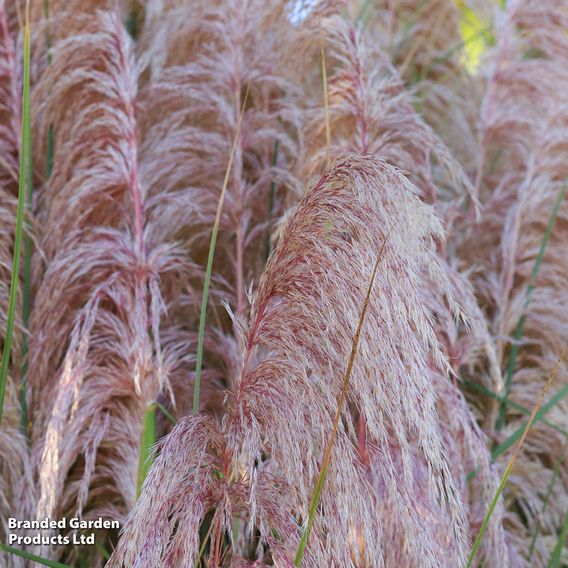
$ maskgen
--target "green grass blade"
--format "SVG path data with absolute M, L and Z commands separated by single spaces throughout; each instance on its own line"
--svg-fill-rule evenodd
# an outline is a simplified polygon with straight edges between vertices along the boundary
M 32 250 L 31 227 L 30 221 L 32 209 L 32 195 L 33 189 L 31 147 L 31 132 L 27 143 L 29 148 L 28 177 L 28 184 L 26 204 L 27 211 L 26 228 L 24 235 L 24 261 L 22 315 L 22 321 L 24 330 L 28 331 L 31 306 L 31 264 Z M 27 385 L 27 380 L 29 340 L 27 332 L 23 336 L 22 351 L 22 357 L 20 407 L 20 431 L 27 436 L 28 428 Z M 53 143 L 54 137 L 52 124 L 48 126 L 46 161 L 46 179 L 50 178 L 53 167 Z M 49 28 L 46 23 L 46 44 L 48 65 L 52 62 L 49 51 L 51 44 Z M 48 21 L 48 0 L 43 1 L 44 19 Z
M 561 568 L 561 562 L 562 550 L 566 541 L 568 534 L 568 511 L 567 509 L 565 516 L 563 524 L 556 544 L 552 555 L 547 568 Z
M 137 497 L 140 495 L 144 481 L 153 462 L 153 449 L 157 440 L 157 424 L 156 405 L 152 404 L 147 409 L 144 416 L 143 426 L 143 430 L 141 438 L 138 468 Z
M 319 504 L 323 487 L 329 466 L 336 435 L 347 394 L 347 389 L 356 355 L 363 324 L 370 299 L 377 271 L 385 249 L 387 241 L 394 226 L 391 227 L 384 240 L 379 251 L 373 270 L 363 305 L 354 337 L 346 371 L 343 381 L 337 409 L 329 442 L 325 450 L 321 468 L 310 503 L 308 515 L 308 521 L 298 546 L 294 562 L 296 567 L 300 567 L 302 562 L 306 546 Z
M 56 561 L 46 559 L 38 556 L 18 549 L 4 544 L 0 543 L 0 549 L 7 553 L 22 557 L 22 558 L 33 561 L 39 564 L 53 568 L 71 568 L 70 566 Z
M 555 394 L 547 404 L 543 405 L 536 414 L 534 420 L 535 423 L 542 420 L 545 415 L 563 398 L 568 394 L 568 385 L 566 385 Z M 492 457 L 494 459 L 509 449 L 516 441 L 520 439 L 523 434 L 523 431 L 526 425 L 526 422 L 525 425 L 521 425 L 517 430 L 502 443 L 492 450 Z
M 469 389 L 478 391 L 499 402 L 505 402 L 505 404 L 513 409 L 518 411 L 527 416 L 530 416 L 531 412 L 529 409 L 509 399 L 505 399 L 483 385 L 469 381 L 464 379 L 460 379 L 461 384 L 462 384 Z M 563 429 L 561 426 L 542 417 L 539 421 L 563 435 L 568 437 L 568 430 Z
M 521 435 L 505 471 L 500 481 L 499 485 L 486 514 L 472 548 L 470 555 L 466 564 L 466 568 L 470 568 L 474 560 L 490 520 L 515 463 L 519 455 L 525 440 L 540 411 L 543 400 L 557 373 L 559 368 L 565 357 L 566 347 L 565 347 L 550 374 L 539 396 L 529 419 L 523 429 Z
M 491 502 L 490 506 L 481 526 L 478 534 L 473 546 L 465 568 L 470 568 L 476 555 L 489 522 L 496 506 L 502 493 L 511 471 L 513 463 L 510 461 L 501 479 L 496 493 Z
M 559 477 L 561 467 L 565 460 L 566 456 L 566 451 L 568 447 L 568 437 L 567 435 L 560 454 L 560 457 L 555 461 L 553 475 L 549 484 L 543 505 L 541 509 L 540 518 L 547 510 L 554 487 Z M 531 543 L 529 549 L 529 553 L 528 560 L 530 561 L 534 552 L 536 541 L 540 533 L 541 527 L 540 519 L 538 517 L 534 533 L 531 539 Z
M 177 422 L 177 421 L 173 415 L 169 412 L 165 406 L 158 402 L 155 403 L 157 407 L 171 423 L 175 426 Z
M 504 397 L 506 400 L 510 392 L 511 384 L 517 356 L 520 348 L 520 341 L 522 337 L 526 320 L 526 310 L 530 302 L 540 267 L 542 263 L 545 251 L 553 230 L 559 210 L 565 195 L 567 184 L 565 181 L 560 190 L 549 219 L 531 275 L 525 296 L 523 311 L 524 312 L 518 322 L 514 332 L 514 338 L 508 362 L 505 379 L 505 388 Z M 502 403 L 499 409 L 499 413 L 496 425 L 497 430 L 501 430 L 504 426 L 506 405 Z
M 31 231 L 32 197 L 33 189 L 31 131 L 28 136 L 26 152 L 28 156 L 26 172 L 27 180 L 25 225 L 26 229 L 23 234 L 24 240 L 24 259 L 23 282 L 22 315 L 22 322 L 24 330 L 22 349 L 21 386 L 20 397 L 20 428 L 23 434 L 27 437 L 28 425 L 27 390 L 28 344 L 28 337 L 29 321 L 31 305 L 31 266 L 32 246 Z
M 196 358 L 196 365 L 194 389 L 193 406 L 192 412 L 195 416 L 199 410 L 200 388 L 201 373 L 203 358 L 203 350 L 205 327 L 205 322 L 207 309 L 208 297 L 211 276 L 217 237 L 219 228 L 219 221 L 216 220 L 212 231 L 206 271 L 203 288 L 202 299 L 198 332 L 198 342 Z M 224 193 L 222 193 L 222 198 L 224 198 Z M 220 204 L 222 204 L 222 199 L 220 199 Z
M 568 394 L 568 384 L 561 389 L 535 414 L 534 423 L 542 422 L 564 435 L 568 435 L 566 431 L 555 424 L 545 419 L 545 415 L 561 400 Z M 492 452 L 492 459 L 494 460 L 510 448 L 513 444 L 519 440 L 522 435 L 527 423 L 525 421 L 515 432 L 499 445 L 494 448 Z M 478 474 L 478 468 L 468 473 L 466 479 L 468 482 Z M 524 406 L 514 404 L 507 400 L 506 403 L 515 407 L 515 408 L 524 412 Z M 479 390 L 484 389 L 488 391 L 488 393 L 493 392 L 479 385 L 475 385 Z M 493 393 L 497 401 L 502 398 Z M 464 384 L 469 382 L 464 380 Z
M 54 138 L 53 126 L 51 123 L 48 128 L 46 152 L 46 179 L 50 179 L 53 169 L 53 160 Z M 51 55 L 50 51 L 51 47 L 51 37 L 49 27 L 49 0 L 44 0 L 43 4 L 44 16 L 46 23 L 45 41 L 47 52 L 47 60 L 48 64 L 51 64 Z
M 18 202 L 10 291 L 3 352 L 0 370 L 0 426 L 2 418 L 4 398 L 10 361 L 11 348 L 15 319 L 20 266 L 21 246 L 23 228 L 24 212 L 26 204 L 26 196 L 29 156 L 30 148 L 29 144 L 30 132 L 30 37 L 29 8 L 26 7 L 26 19 L 24 33 L 24 55 L 23 78 L 21 142 Z
M 111 554 L 107 551 L 105 547 L 98 543 L 95 543 L 95 546 L 98 551 L 99 551 L 106 561 L 108 561 L 110 558 Z
M 546 419 L 545 416 L 558 402 L 568 394 L 568 385 L 556 393 L 537 413 L 535 417 L 534 424 L 541 422 L 563 435 L 568 437 L 568 432 L 553 422 Z M 530 415 L 530 411 L 524 407 L 510 400 L 505 400 L 494 392 L 482 385 L 461 379 L 462 384 L 467 387 L 483 393 L 498 401 L 504 400 L 507 405 L 525 414 Z M 495 448 L 492 453 L 492 459 L 494 459 L 511 447 L 521 436 L 525 425 L 522 425 L 506 440 L 500 445 Z M 478 468 L 469 472 L 466 478 L 468 482 L 478 474 Z
M 213 528 L 213 521 L 209 525 L 207 532 L 203 539 L 199 550 L 198 555 L 194 564 L 194 568 L 199 568 L 201 565 L 201 560 L 203 556 L 207 542 L 209 541 Z
M 419 21 L 424 12 L 428 7 L 430 3 L 430 0 L 421 0 L 416 7 L 412 18 L 403 24 L 401 21 L 401 37 L 392 53 L 391 61 L 395 62 L 399 56 L 402 48 L 409 38 L 411 38 L 414 27 Z M 364 24 L 366 19 L 366 14 L 364 17 Z
M 233 143 L 218 204 L 215 220 L 211 236 L 206 271 L 203 288 L 198 334 L 198 341 L 196 357 L 196 364 L 194 388 L 193 407 L 192 411 L 194 416 L 198 413 L 199 407 L 201 370 L 202 369 L 206 314 L 207 312 L 208 296 L 212 272 L 215 251 L 224 200 L 237 144 L 239 140 L 242 121 L 249 91 L 248 84 L 239 115 Z
M 479 30 L 456 44 L 437 57 L 430 63 L 422 68 L 419 73 L 412 82 L 413 83 L 424 81 L 434 66 L 446 62 L 455 53 L 465 49 L 473 42 L 475 42 L 481 39 L 485 39 L 488 45 L 493 45 L 494 41 L 492 24 L 487 26 Z
M 361 21 L 365 21 L 367 15 L 367 11 L 370 6 L 371 2 L 371 0 L 364 0 L 364 1 L 361 6 L 357 15 L 355 21 L 358 25 Z

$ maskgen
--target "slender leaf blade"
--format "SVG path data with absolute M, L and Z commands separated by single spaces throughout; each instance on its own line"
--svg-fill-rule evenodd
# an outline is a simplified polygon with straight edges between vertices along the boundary
M 222 210 L 225 196 L 235 152 L 240 135 L 244 111 L 248 97 L 250 84 L 248 84 L 246 89 L 238 119 L 233 143 L 223 183 L 211 236 L 204 282 L 202 295 L 202 299 L 198 332 L 198 341 L 196 357 L 196 363 L 193 404 L 193 415 L 197 415 L 199 408 L 201 370 L 202 370 L 205 324 L 208 301 L 208 296 L 211 278 L 217 238 L 220 224 Z
M 18 201 L 10 291 L 2 360 L 0 371 L 0 426 L 2 418 L 4 400 L 10 362 L 10 358 L 16 311 L 20 267 L 24 214 L 26 203 L 27 178 L 29 173 L 28 165 L 31 151 L 29 143 L 30 135 L 30 37 L 29 6 L 26 4 L 26 18 L 24 32 L 24 59 L 22 105 L 21 144 Z
M 137 497 L 140 495 L 144 481 L 153 462 L 153 450 L 157 440 L 157 425 L 156 404 L 151 404 L 144 414 L 143 429 L 140 446 L 138 470 Z
M 517 324 L 514 333 L 514 339 L 509 357 L 505 379 L 505 386 L 504 399 L 507 399 L 510 392 L 516 360 L 520 347 L 520 341 L 522 337 L 526 320 L 526 310 L 530 302 L 540 267 L 542 263 L 545 251 L 553 231 L 558 213 L 565 196 L 568 180 L 566 180 L 561 187 L 548 221 L 538 254 L 536 258 L 525 295 L 523 314 Z M 506 406 L 504 402 L 500 406 L 496 427 L 498 431 L 504 427 Z
M 68 565 L 55 561 L 43 558 L 25 551 L 20 550 L 11 546 L 0 543 L 0 549 L 7 553 L 19 556 L 25 559 L 30 560 L 39 564 L 53 568 L 72 568 Z
M 513 467 L 519 455 L 525 440 L 541 408 L 543 400 L 557 373 L 559 368 L 565 357 L 566 347 L 565 347 L 550 374 L 537 400 L 530 417 L 523 429 L 522 433 L 500 482 L 496 492 L 490 504 L 472 548 L 468 560 L 466 564 L 466 568 L 470 568 L 472 565 L 484 535 L 496 506 L 500 498 Z
M 562 550 L 566 541 L 568 534 L 568 511 L 567 509 L 565 516 L 563 524 L 556 544 L 552 555 L 547 568 L 560 568 L 561 564 Z
M 566 385 L 555 394 L 549 401 L 539 409 L 534 418 L 535 423 L 539 421 L 563 398 L 568 394 L 568 385 Z M 492 457 L 494 459 L 509 449 L 515 442 L 521 438 L 527 423 L 525 423 L 516 429 L 514 433 L 492 451 Z

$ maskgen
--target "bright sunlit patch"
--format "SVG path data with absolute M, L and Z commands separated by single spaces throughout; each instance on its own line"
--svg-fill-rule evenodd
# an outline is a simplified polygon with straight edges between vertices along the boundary
M 478 70 L 483 54 L 489 45 L 494 44 L 494 40 L 491 30 L 491 26 L 481 19 L 479 15 L 465 4 L 462 0 L 456 0 L 456 3 L 461 13 L 461 17 L 459 25 L 461 35 L 463 42 L 463 47 L 461 59 L 462 64 L 470 74 L 474 74 Z
M 301 23 L 308 15 L 317 4 L 317 0 L 296 0 L 291 2 L 289 6 L 289 18 L 290 22 L 297 25 Z

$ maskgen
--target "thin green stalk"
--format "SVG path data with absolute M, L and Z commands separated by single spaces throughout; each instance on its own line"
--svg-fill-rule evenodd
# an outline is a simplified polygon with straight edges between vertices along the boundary
M 465 568 L 471 567 L 495 508 L 503 491 L 509 476 L 522 448 L 529 431 L 534 423 L 544 398 L 556 375 L 559 367 L 565 357 L 566 347 L 565 347 L 550 374 L 539 396 L 528 421 L 517 444 L 505 471 L 501 479 L 495 495 L 492 500 L 489 507 L 476 538 Z
M 197 558 L 194 565 L 194 568 L 199 568 L 197 567 L 201 565 L 201 560 L 207 543 L 211 535 L 213 528 L 213 522 L 211 522 L 209 526 L 208 530 L 204 538 L 203 539 Z
M 207 309 L 208 297 L 216 244 L 220 223 L 223 204 L 231 170 L 235 152 L 239 140 L 242 121 L 249 91 L 249 84 L 247 86 L 243 101 L 239 115 L 233 143 L 218 204 L 216 215 L 211 237 L 205 277 L 204 281 L 200 316 L 198 336 L 193 404 L 193 415 L 197 415 L 199 408 L 201 370 L 202 368 L 204 338 L 205 332 L 205 324 Z
M 499 402 L 503 402 L 513 409 L 518 411 L 525 415 L 530 416 L 531 410 L 511 400 L 505 399 L 486 387 L 477 383 L 462 379 L 459 381 L 467 388 L 478 391 Z M 546 419 L 547 418 L 543 418 L 539 421 L 561 434 L 568 437 L 568 431 L 564 429 L 557 424 Z
M 345 402 L 350 378 L 365 317 L 379 265 L 382 259 L 385 247 L 393 226 L 387 234 L 380 248 L 373 270 L 354 337 L 351 351 L 338 402 L 338 406 L 335 417 L 331 434 L 330 439 L 325 450 L 321 468 L 311 500 L 309 508 L 308 518 L 308 522 L 297 549 L 294 563 L 296 567 L 300 567 L 302 562 L 303 557 L 309 536 L 319 504 L 323 487 L 331 459 L 332 452 L 341 416 Z
M 28 348 L 28 335 L 30 311 L 31 307 L 31 266 L 32 246 L 31 231 L 32 197 L 33 189 L 31 131 L 27 141 L 27 150 L 28 158 L 26 172 L 27 180 L 26 203 L 24 241 L 24 258 L 22 312 L 22 322 L 24 330 L 22 349 L 21 385 L 20 396 L 20 429 L 23 435 L 27 437 L 28 425 L 27 388 Z
M 473 546 L 465 568 L 469 568 L 471 567 L 476 554 L 489 522 L 503 490 L 512 469 L 512 462 L 509 463 L 501 480 L 496 493 L 491 503 L 488 511 L 484 519 L 479 532 Z
M 561 389 L 535 414 L 534 423 L 543 422 L 563 435 L 567 435 L 568 433 L 553 423 L 545 420 L 544 417 L 558 402 L 568 395 L 568 384 Z M 492 459 L 494 460 L 508 450 L 522 436 L 527 423 L 524 423 L 503 442 L 492 450 Z M 478 468 L 468 473 L 466 479 L 468 482 L 476 476 L 478 472 Z M 507 401 L 507 405 L 512 405 L 511 401 Z M 514 405 L 522 408 L 520 405 Z
M 33 554 L 18 549 L 11 546 L 0 543 L 0 550 L 35 562 L 52 568 L 71 568 L 70 566 L 59 562 L 43 558 Z
M 28 181 L 26 208 L 26 230 L 24 234 L 24 260 L 22 318 L 23 327 L 26 332 L 23 336 L 20 405 L 21 412 L 20 417 L 20 431 L 27 436 L 28 428 L 27 383 L 29 340 L 27 332 L 29 328 L 29 320 L 31 308 L 31 264 L 32 250 L 31 227 L 32 199 L 33 189 L 31 147 L 31 133 L 28 142 L 29 148 Z M 53 164 L 53 128 L 51 124 L 48 129 L 46 156 L 46 178 L 50 177 Z M 46 44 L 48 65 L 52 62 L 50 52 L 51 42 L 49 28 L 46 22 Z M 43 4 L 44 18 L 47 22 L 49 15 L 49 0 L 44 0 Z
M 541 244 L 530 278 L 525 297 L 523 309 L 523 313 L 518 322 L 514 332 L 514 339 L 509 357 L 505 379 L 505 386 L 504 399 L 507 399 L 511 388 L 513 372 L 515 368 L 516 358 L 520 348 L 520 341 L 522 337 L 526 320 L 526 312 L 536 285 L 536 281 L 546 248 L 551 236 L 556 221 L 557 215 L 566 192 L 567 182 L 562 185 L 549 219 Z M 496 425 L 496 430 L 500 430 L 504 427 L 506 406 L 504 402 L 500 406 L 499 413 Z
M 111 555 L 110 554 L 106 549 L 105 547 L 98 543 L 95 543 L 95 546 L 98 551 L 99 551 L 106 561 L 108 561 L 109 560 Z
M 158 402 L 155 403 L 157 407 L 171 423 L 175 426 L 177 422 L 173 415 L 169 412 L 165 406 Z
M 567 435 L 558 459 L 555 462 L 552 479 L 551 478 L 539 517 L 537 521 L 534 533 L 531 540 L 528 559 L 530 561 L 534 552 L 536 541 L 540 533 L 541 527 L 540 518 L 547 510 L 554 487 L 559 477 L 560 469 L 566 458 L 566 451 L 568 447 L 568 435 Z
M 370 7 L 371 1 L 372 0 L 364 0 L 364 1 L 358 13 L 355 21 L 358 23 L 362 21 L 362 20 L 365 21 L 367 13 L 368 8 Z
M 418 22 L 424 11 L 428 6 L 431 0 L 422 0 L 416 7 L 415 11 L 413 15 L 414 17 L 405 23 L 404 28 L 402 31 L 402 37 L 396 46 L 391 56 L 391 61 L 394 62 L 398 57 L 402 47 L 406 42 L 411 35 L 414 25 Z
M 568 534 L 568 511 L 567 509 L 565 516 L 563 524 L 556 544 L 552 555 L 547 568 L 560 568 L 561 564 L 562 548 L 563 550 Z
M 22 120 L 18 202 L 11 281 L 6 327 L 6 335 L 4 341 L 2 360 L 0 371 L 0 426 L 2 418 L 4 399 L 8 373 L 15 318 L 20 267 L 21 245 L 26 195 L 29 155 L 30 147 L 28 141 L 30 137 L 30 39 L 29 6 L 26 4 L 26 18 L 24 32 L 24 60 L 22 106 Z
M 151 404 L 145 412 L 143 424 L 143 430 L 141 438 L 140 447 L 138 469 L 137 498 L 140 496 L 143 484 L 150 468 L 153 462 L 153 449 L 157 440 L 157 427 L 156 404 Z
M 450 48 L 444 53 L 437 57 L 430 63 L 421 69 L 420 74 L 413 83 L 417 82 L 421 82 L 427 77 L 429 72 L 432 70 L 433 66 L 445 62 L 457 51 L 464 48 L 473 42 L 483 37 L 486 38 L 488 45 L 493 45 L 494 41 L 492 34 L 493 27 L 492 25 L 488 25 L 472 35 L 461 41 Z
M 568 394 L 568 385 L 566 385 L 553 396 L 548 403 L 542 406 L 535 416 L 534 422 L 541 421 L 544 416 L 563 398 Z M 523 434 L 524 425 L 521 425 L 517 430 L 502 443 L 493 449 L 492 454 L 493 459 L 494 459 L 509 449 Z
M 27 382 L 29 340 L 27 332 L 29 328 L 29 320 L 31 308 L 31 261 L 32 253 L 31 222 L 33 183 L 32 174 L 31 142 L 31 132 L 28 141 L 29 150 L 28 177 L 26 207 L 26 230 L 24 234 L 24 253 L 22 321 L 25 332 L 23 337 L 20 402 L 20 431 L 27 436 L 28 428 Z M 53 167 L 53 141 L 54 137 L 52 125 L 49 125 L 47 138 L 46 161 L 46 179 L 50 178 Z M 48 65 L 52 62 L 50 51 L 51 44 L 49 28 L 46 23 L 46 44 Z M 48 0 L 43 0 L 44 20 L 48 21 Z

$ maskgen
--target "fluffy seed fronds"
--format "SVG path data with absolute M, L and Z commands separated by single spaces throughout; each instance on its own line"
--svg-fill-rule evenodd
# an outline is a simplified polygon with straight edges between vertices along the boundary
M 568 342 L 567 284 L 568 12 L 565 0 L 348 0 L 64 0 L 0 1 L 0 331 L 5 332 L 7 307 L 16 306 L 6 399 L 0 433 L 0 540 L 9 539 L 8 519 L 106 518 L 121 521 L 121 530 L 95 531 L 96 547 L 17 544 L 18 549 L 71 565 L 107 566 L 368 568 L 461 566 L 548 567 L 568 562 L 565 539 L 568 504 L 568 373 L 562 363 L 527 436 L 522 435 L 551 369 Z M 25 7 L 30 4 L 33 171 L 21 273 L 10 274 L 15 247 L 19 160 L 28 150 L 20 139 Z M 0 564 L 25 568 L 32 562 L 0 549 Z M 23 282 L 17 304 L 8 298 L 11 278 Z
M 441 297 L 448 294 L 448 282 L 434 254 L 434 240 L 442 238 L 442 228 L 430 209 L 418 200 L 415 189 L 397 170 L 369 156 L 355 155 L 340 161 L 308 191 L 284 227 L 255 295 L 244 341 L 241 368 L 228 401 L 228 414 L 223 423 L 223 450 L 214 452 L 228 493 L 244 482 L 248 494 L 249 516 L 240 519 L 260 532 L 256 558 L 260 560 L 273 549 L 274 527 L 258 483 L 266 475 L 275 476 L 280 497 L 305 519 L 318 464 L 335 412 L 337 395 L 353 332 L 351 324 L 359 310 L 370 267 L 390 227 L 391 232 L 356 359 L 348 395 L 349 405 L 343 415 L 325 490 L 307 549 L 314 565 L 350 565 L 351 551 L 342 544 L 361 537 L 365 543 L 363 561 L 389 564 L 388 536 L 410 531 L 417 536 L 412 547 L 399 553 L 406 562 L 435 566 L 448 561 L 457 566 L 463 560 L 466 542 L 463 506 L 444 453 L 434 385 L 435 366 L 444 374 L 449 366 L 438 345 L 428 313 L 419 308 L 420 284 L 425 270 L 438 285 Z M 163 519 L 174 519 L 166 526 L 157 518 L 147 523 L 152 503 L 143 498 L 130 519 L 125 531 L 146 543 L 143 554 L 139 546 L 118 546 L 115 563 L 144 564 L 145 558 L 167 559 L 182 532 L 192 544 L 188 559 L 197 549 L 196 541 L 188 539 L 211 506 L 203 492 L 213 480 L 183 492 L 165 465 L 155 464 L 144 493 L 155 503 L 168 503 Z M 205 460 L 206 445 L 198 453 L 186 450 L 187 428 L 197 428 L 198 418 L 171 432 L 167 444 L 176 444 L 176 453 L 186 456 L 176 471 L 201 471 L 194 459 Z M 174 540 L 170 542 L 181 497 L 188 494 L 199 507 L 189 525 L 179 522 Z M 359 458 L 356 416 L 364 414 L 370 462 L 366 464 Z M 230 525 L 231 507 L 220 499 L 213 523 L 222 535 Z M 300 525 L 279 535 L 280 545 L 291 559 L 298 540 Z M 389 509 L 402 524 L 397 528 L 386 528 L 383 519 Z M 437 522 L 422 522 L 423 504 L 427 503 Z M 429 473 L 417 483 L 417 463 L 424 463 Z M 441 528 L 448 529 L 455 537 L 448 542 Z M 395 283 L 406 282 L 404 293 Z M 419 407 L 410 402 L 415 396 Z
M 83 514 L 90 518 L 103 514 L 122 519 L 135 501 L 137 459 L 144 413 L 167 383 L 160 338 L 160 317 L 166 308 L 160 286 L 170 290 L 184 273 L 182 254 L 174 242 L 155 242 L 146 217 L 146 192 L 141 184 L 138 161 L 136 115 L 137 67 L 117 12 L 101 10 L 84 21 L 81 30 L 54 45 L 52 62 L 42 78 L 47 97 L 44 122 L 52 126 L 57 142 L 53 173 L 40 198 L 46 214 L 41 243 L 47 262 L 31 324 L 32 332 L 30 374 L 34 421 L 34 450 L 40 483 L 37 517 Z M 66 77 L 53 87 L 53 76 Z
M 326 63 L 329 67 L 329 111 L 333 145 L 331 154 L 336 156 L 355 151 L 378 155 L 409 173 L 411 180 L 422 190 L 422 194 L 433 202 L 445 201 L 457 194 L 462 198 L 464 189 L 471 193 L 471 187 L 461 167 L 435 133 L 424 122 L 412 107 L 412 100 L 397 72 L 386 56 L 361 28 L 337 16 L 326 21 L 323 33 L 325 39 Z M 306 128 L 309 135 L 306 144 L 312 151 L 306 164 L 306 173 L 308 177 L 321 170 L 324 156 L 322 143 L 325 121 L 319 106 Z M 443 174 L 435 173 L 433 165 L 434 159 L 440 164 Z M 443 196 L 439 196 L 441 181 L 445 187 Z
M 497 42 L 491 54 L 492 67 L 487 76 L 486 94 L 482 104 L 476 181 L 485 209 L 480 225 L 469 227 L 463 246 L 463 257 L 475 270 L 472 280 L 485 305 L 492 332 L 497 338 L 497 356 L 504 375 L 503 394 L 506 398 L 494 420 L 496 442 L 501 443 L 527 419 L 518 406 L 531 409 L 548 373 L 568 339 L 564 325 L 565 317 L 559 299 L 563 293 L 567 267 L 563 254 L 566 238 L 566 202 L 563 198 L 568 174 L 563 156 L 566 149 L 567 100 L 560 85 L 566 84 L 567 76 L 560 64 L 568 50 L 565 30 L 567 13 L 558 2 L 509 2 L 496 23 Z M 560 400 L 547 417 L 559 430 L 537 423 L 526 440 L 527 450 L 519 459 L 510 481 L 510 496 L 521 516 L 509 513 L 509 527 L 520 557 L 531 558 L 530 565 L 546 566 L 553 547 L 547 541 L 547 534 L 562 516 L 568 505 L 565 483 L 551 484 L 558 456 L 564 443 L 566 400 Z M 556 382 L 559 388 L 566 384 L 567 376 L 562 366 Z M 541 526 L 531 554 L 528 549 L 537 524 Z M 554 496 L 546 508 L 543 503 L 550 486 Z M 481 245 L 472 249 L 470 238 Z M 508 456 L 505 452 L 499 459 L 504 464 Z M 565 476 L 565 466 L 561 466 L 561 477 Z

